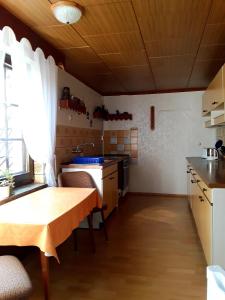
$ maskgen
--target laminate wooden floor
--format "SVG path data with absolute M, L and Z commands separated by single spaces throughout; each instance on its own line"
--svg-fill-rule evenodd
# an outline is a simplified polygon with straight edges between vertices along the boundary
M 204 257 L 186 199 L 161 197 L 129 196 L 121 205 L 118 211 L 115 211 L 108 221 L 108 228 L 110 240 L 107 244 L 101 231 L 95 232 L 97 248 L 97 253 L 92 255 L 86 230 L 79 230 L 79 254 L 73 251 L 72 239 L 68 239 L 58 250 L 61 263 L 59 266 L 54 258 L 50 258 L 51 292 L 51 299 L 56 300 L 187 300 L 201 300 L 206 299 L 206 278 L 205 273 L 206 265 Z M 41 278 L 40 277 L 39 258 L 38 254 L 32 254 L 23 262 L 32 280 L 34 287 L 34 292 L 32 300 L 43 299 Z

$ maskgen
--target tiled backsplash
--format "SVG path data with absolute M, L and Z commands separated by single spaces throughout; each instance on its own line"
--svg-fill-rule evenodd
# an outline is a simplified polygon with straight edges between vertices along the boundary
M 101 137 L 102 133 L 101 130 L 89 128 L 81 128 L 66 126 L 58 125 L 56 135 L 56 148 L 55 152 L 56 156 L 56 162 L 57 174 L 60 169 L 60 164 L 67 161 L 69 161 L 76 155 L 72 152 L 72 148 L 73 148 L 80 144 L 87 143 L 94 143 L 96 147 L 89 146 L 85 146 L 83 149 L 85 155 L 94 155 L 102 153 L 102 146 Z
M 105 130 L 104 133 L 104 153 L 107 154 L 129 154 L 133 159 L 137 159 L 138 157 L 138 129 L 136 128 L 132 128 L 129 130 Z

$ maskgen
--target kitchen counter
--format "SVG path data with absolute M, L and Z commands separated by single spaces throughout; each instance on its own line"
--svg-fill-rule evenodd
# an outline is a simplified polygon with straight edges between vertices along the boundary
M 214 160 L 210 161 L 199 157 L 186 157 L 187 160 L 196 171 L 205 183 L 209 188 L 225 188 L 225 160 Z
M 112 159 L 114 160 L 109 159 L 105 159 L 105 162 L 101 164 L 74 164 L 70 163 L 62 164 L 61 167 L 64 168 L 74 168 L 91 169 L 104 169 L 108 167 L 118 163 L 122 159 Z

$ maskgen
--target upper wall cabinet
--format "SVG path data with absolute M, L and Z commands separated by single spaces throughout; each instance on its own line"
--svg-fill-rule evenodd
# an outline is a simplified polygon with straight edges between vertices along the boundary
M 209 115 L 211 111 L 215 110 L 220 104 L 224 102 L 224 94 L 223 75 L 223 66 L 216 75 L 212 82 L 209 85 L 207 89 L 203 95 L 203 103 L 202 108 L 203 108 L 202 112 L 203 116 Z
M 224 109 L 225 95 L 225 66 L 223 66 L 218 72 L 215 77 L 209 85 L 207 89 L 203 95 L 202 104 L 202 116 L 207 117 L 207 119 L 205 125 L 207 127 L 217 126 L 221 125 L 225 125 L 225 113 Z

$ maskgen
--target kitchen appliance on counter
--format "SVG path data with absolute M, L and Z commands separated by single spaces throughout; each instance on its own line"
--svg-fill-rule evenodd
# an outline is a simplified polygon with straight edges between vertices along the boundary
M 209 160 L 214 160 L 218 159 L 218 150 L 215 148 L 203 148 L 202 158 Z
M 124 197 L 128 191 L 129 179 L 129 162 L 130 156 L 127 154 L 105 154 L 104 157 L 108 157 L 113 160 L 114 159 L 119 160 L 118 163 L 118 187 L 120 195 L 120 196 Z
M 223 144 L 223 140 L 220 140 L 220 139 L 216 142 L 215 147 L 217 149 L 218 153 L 218 159 L 223 160 L 224 160 L 225 156 L 225 146 Z

